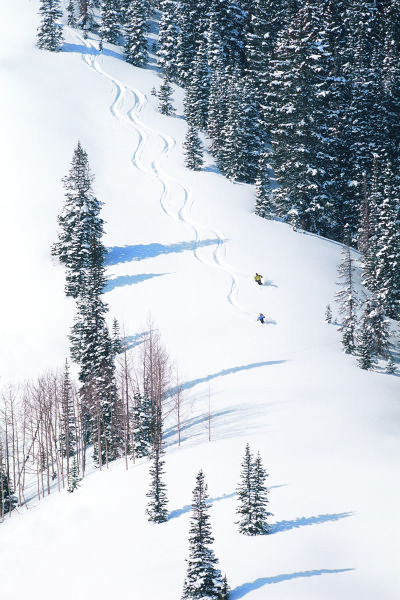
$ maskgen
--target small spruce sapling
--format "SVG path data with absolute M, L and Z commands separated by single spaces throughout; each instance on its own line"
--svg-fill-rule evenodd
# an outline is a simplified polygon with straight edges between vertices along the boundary
M 162 460 L 163 451 L 156 445 L 153 451 L 152 458 L 152 464 L 150 468 L 151 483 L 149 491 L 146 495 L 150 499 L 147 506 L 146 512 L 149 521 L 159 523 L 167 521 L 168 517 L 166 489 L 165 483 L 163 482 L 164 468 L 165 461 Z

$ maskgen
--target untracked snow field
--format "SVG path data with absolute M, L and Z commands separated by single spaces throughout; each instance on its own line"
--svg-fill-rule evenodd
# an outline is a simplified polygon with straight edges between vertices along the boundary
M 18 508 L 0 527 L 0 600 L 180 599 L 185 574 L 191 498 L 198 469 L 203 468 L 212 505 L 210 510 L 215 553 L 230 585 L 232 600 L 392 600 L 400 598 L 399 542 L 400 536 L 400 378 L 385 373 L 383 363 L 375 372 L 360 371 L 354 358 L 343 353 L 336 325 L 324 323 L 325 306 L 330 302 L 335 316 L 336 269 L 341 257 L 341 245 L 254 216 L 254 187 L 230 182 L 219 173 L 207 152 L 204 170 L 196 174 L 185 168 L 182 144 L 186 130 L 182 107 L 183 91 L 175 87 L 175 117 L 161 116 L 151 90 L 162 83 L 153 56 L 147 70 L 125 64 L 119 47 L 104 44 L 103 52 L 98 51 L 98 38 L 65 27 L 63 52 L 52 54 L 35 48 L 39 0 L 0 0 L 0 191 L 1 195 L 0 252 L 2 285 L 0 331 L 0 387 L 21 382 L 62 366 L 68 353 L 68 335 L 74 316 L 74 302 L 64 296 L 64 271 L 50 255 L 64 198 L 62 179 L 67 174 L 78 139 L 88 153 L 97 197 L 103 202 L 109 284 L 105 295 L 111 320 L 116 317 L 133 347 L 152 319 L 180 373 L 184 389 L 182 442 L 179 447 L 173 415 L 165 429 L 166 471 L 170 517 L 165 524 L 149 524 L 144 513 L 149 479 L 147 460 L 125 466 L 123 460 L 86 477 L 74 494 L 56 491 L 41 502 Z M 260 451 L 268 476 L 272 534 L 258 537 L 240 536 L 235 525 L 240 465 L 247 441 L 254 452 Z M 255 271 L 264 274 L 264 286 L 254 284 Z M 268 317 L 264 327 L 256 321 L 259 311 Z M 211 441 L 207 426 L 211 409 Z

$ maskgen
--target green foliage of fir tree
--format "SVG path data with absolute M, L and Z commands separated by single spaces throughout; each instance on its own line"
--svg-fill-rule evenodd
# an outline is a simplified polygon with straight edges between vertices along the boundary
M 126 13 L 125 22 L 125 29 L 126 41 L 124 53 L 126 61 L 131 64 L 138 67 L 144 67 L 148 61 L 148 49 L 147 40 L 148 24 L 147 22 L 149 9 L 147 0 L 132 0 Z
M 159 109 L 162 115 L 171 116 L 175 113 L 175 109 L 172 102 L 173 90 L 171 85 L 166 76 L 164 78 L 157 95 L 159 100 Z
M 157 523 L 168 521 L 166 486 L 163 480 L 165 462 L 162 458 L 163 452 L 157 445 L 153 450 L 150 471 L 151 481 L 150 488 L 146 496 L 150 499 L 147 505 L 146 512 L 149 521 Z
M 208 497 L 204 474 L 201 469 L 196 478 L 196 485 L 193 492 L 191 524 L 189 535 L 189 557 L 187 561 L 187 572 L 182 593 L 181 600 L 220 600 L 224 588 L 226 595 L 227 585 L 223 581 L 221 573 L 216 566 L 218 561 L 212 548 L 213 538 L 211 529 L 210 518 L 208 513 L 209 507 L 207 503 Z
M 357 292 L 355 286 L 355 271 L 354 260 L 352 256 L 350 246 L 344 245 L 342 251 L 342 260 L 338 268 L 338 284 L 341 289 L 336 293 L 335 298 L 339 305 L 339 313 L 343 315 L 343 320 L 339 330 L 342 334 L 342 343 L 346 353 L 354 354 L 356 347 L 357 310 L 359 303 Z
M 9 513 L 15 509 L 18 503 L 18 501 L 14 494 L 10 480 L 5 471 L 1 467 L 0 472 L 0 517 L 2 517 Z
M 200 170 L 203 164 L 203 156 L 202 145 L 198 135 L 197 129 L 193 125 L 189 124 L 184 143 L 185 164 L 189 169 L 197 171 Z
M 42 19 L 37 31 L 37 46 L 41 49 L 43 49 L 56 52 L 61 50 L 63 38 L 62 27 L 60 20 L 62 17 L 62 13 L 59 0 L 41 0 L 39 11 Z
M 102 19 L 99 31 L 101 39 L 113 44 L 117 44 L 121 33 L 120 24 L 121 13 L 120 9 L 119 0 L 102 0 L 101 7 L 101 15 Z

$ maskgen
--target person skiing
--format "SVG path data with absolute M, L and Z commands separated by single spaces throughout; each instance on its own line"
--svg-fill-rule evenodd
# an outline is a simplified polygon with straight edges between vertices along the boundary
M 257 319 L 257 321 L 260 321 L 263 325 L 265 322 L 265 315 L 262 314 L 264 313 L 260 313 Z
M 262 285 L 262 278 L 263 276 L 257 273 L 256 273 L 254 277 L 254 280 L 260 285 Z

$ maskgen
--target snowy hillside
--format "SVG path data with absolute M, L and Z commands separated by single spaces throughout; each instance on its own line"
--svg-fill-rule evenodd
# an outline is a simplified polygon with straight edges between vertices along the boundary
M 126 598 L 175 600 L 180 597 L 185 576 L 191 496 L 198 470 L 203 468 L 213 504 L 211 510 L 215 553 L 230 585 L 232 600 L 362 600 L 397 600 L 400 595 L 398 560 L 400 481 L 400 388 L 398 375 L 363 371 L 342 350 L 336 326 L 323 322 L 326 304 L 333 306 L 341 245 L 254 216 L 254 187 L 230 182 L 220 175 L 209 155 L 204 170 L 195 174 L 184 167 L 182 144 L 187 129 L 182 114 L 183 92 L 175 87 L 176 117 L 162 117 L 150 90 L 161 85 L 154 58 L 146 71 L 124 63 L 120 48 L 106 44 L 101 54 L 95 35 L 85 40 L 78 30 L 65 28 L 63 53 L 48 53 L 35 48 L 38 0 L 0 0 L 0 71 L 1 191 L 0 250 L 2 279 L 0 385 L 19 382 L 64 365 L 74 310 L 73 301 L 64 296 L 64 271 L 51 256 L 50 248 L 56 237 L 56 221 L 64 201 L 63 181 L 78 139 L 86 149 L 95 179 L 95 193 L 104 204 L 109 283 L 106 296 L 111 318 L 116 317 L 130 340 L 137 341 L 151 316 L 181 374 L 184 392 L 182 443 L 179 447 L 173 421 L 166 432 L 166 472 L 170 517 L 167 523 L 152 526 L 144 517 L 149 465 L 145 459 L 126 469 L 123 460 L 85 478 L 76 493 L 56 492 L 27 510 L 23 506 L 0 526 L 0 600 L 95 599 Z M 262 456 L 270 487 L 271 535 L 254 537 L 240 535 L 235 524 L 240 464 L 246 443 Z M 254 272 L 263 273 L 265 284 L 259 287 L 253 281 Z M 255 321 L 262 310 L 268 321 L 263 327 Z M 211 442 L 208 429 L 209 406 L 211 410 Z

